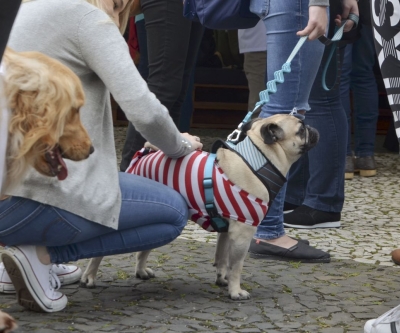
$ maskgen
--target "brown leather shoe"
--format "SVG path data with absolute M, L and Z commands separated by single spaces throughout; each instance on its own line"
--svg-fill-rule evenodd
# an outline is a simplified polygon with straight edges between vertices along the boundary
M 362 157 L 355 157 L 354 164 L 354 172 L 359 172 L 361 177 L 368 177 L 375 176 L 376 174 L 376 163 L 374 159 L 374 156 L 366 156 Z

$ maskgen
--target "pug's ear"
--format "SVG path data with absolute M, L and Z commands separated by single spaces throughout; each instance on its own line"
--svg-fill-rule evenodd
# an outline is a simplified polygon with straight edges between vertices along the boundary
M 274 123 L 270 123 L 262 126 L 260 132 L 261 136 L 263 139 L 265 144 L 272 144 L 283 139 L 284 137 L 284 132 L 281 127 Z

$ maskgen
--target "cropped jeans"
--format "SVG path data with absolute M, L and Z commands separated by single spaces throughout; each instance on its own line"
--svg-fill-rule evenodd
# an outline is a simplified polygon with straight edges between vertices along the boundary
M 266 27 L 267 53 L 267 76 L 269 81 L 274 78 L 274 72 L 280 69 L 291 53 L 300 38 L 295 33 L 305 28 L 308 22 L 309 0 L 282 0 L 278 1 L 264 0 L 250 0 L 250 10 L 262 19 Z M 270 94 L 270 101 L 263 106 L 259 117 L 264 118 L 280 113 L 290 113 L 293 109 L 309 111 L 310 107 L 308 103 L 309 94 L 321 60 L 324 49 L 323 44 L 316 40 L 306 42 L 291 62 L 291 72 L 284 75 L 284 83 L 278 85 L 276 94 Z M 285 235 L 283 224 L 283 205 L 287 186 L 283 186 L 281 190 L 270 207 L 265 218 L 258 227 L 255 237 L 263 239 L 274 239 Z
M 0 201 L 0 242 L 4 245 L 39 245 L 46 246 L 50 254 L 51 262 L 57 264 L 87 258 L 135 252 L 152 249 L 162 246 L 172 241 L 179 236 L 187 222 L 188 212 L 186 202 L 178 192 L 162 184 L 143 177 L 119 172 L 119 177 L 122 199 L 118 230 L 104 226 L 58 208 L 20 197 L 13 197 Z
M 352 44 L 347 45 L 344 54 L 340 88 L 342 104 L 346 112 L 349 125 L 353 124 L 354 134 L 354 151 L 356 157 L 374 156 L 376 129 L 379 114 L 378 99 L 378 90 L 374 72 L 375 58 L 375 51 L 373 31 L 371 26 L 363 24 L 360 31 L 361 37 Z M 348 126 L 348 132 L 347 155 L 351 156 L 353 151 L 351 143 L 351 126 Z M 353 109 L 354 113 L 352 118 L 349 91 L 351 89 L 353 93 Z

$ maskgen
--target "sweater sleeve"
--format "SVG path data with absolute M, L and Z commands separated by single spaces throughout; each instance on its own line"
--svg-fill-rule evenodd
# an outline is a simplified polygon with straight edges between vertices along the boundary
M 100 78 L 109 90 L 128 118 L 145 139 L 161 149 L 168 156 L 174 158 L 180 157 L 190 153 L 192 149 L 187 147 L 183 142 L 183 138 L 169 115 L 168 111 L 148 88 L 147 83 L 143 80 L 130 57 L 127 45 L 117 27 L 105 13 L 97 9 L 90 12 L 83 17 L 79 26 L 77 36 L 81 54 L 86 63 Z
M 327 6 L 325 7 L 329 6 L 329 0 L 309 0 L 309 6 Z

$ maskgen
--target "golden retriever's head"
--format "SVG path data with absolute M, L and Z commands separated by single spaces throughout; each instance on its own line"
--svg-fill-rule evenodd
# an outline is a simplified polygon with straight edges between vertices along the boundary
M 88 158 L 93 151 L 92 143 L 86 130 L 80 120 L 79 110 L 84 103 L 85 98 L 80 80 L 71 70 L 58 61 L 38 52 L 24 52 L 18 53 L 8 48 L 3 59 L 5 67 L 5 95 L 12 113 L 9 126 L 9 139 L 7 151 L 7 157 L 8 181 L 15 181 L 23 175 L 29 165 L 33 167 L 43 175 L 53 177 L 57 176 L 59 180 L 64 180 L 68 174 L 66 165 L 62 158 L 78 161 Z

